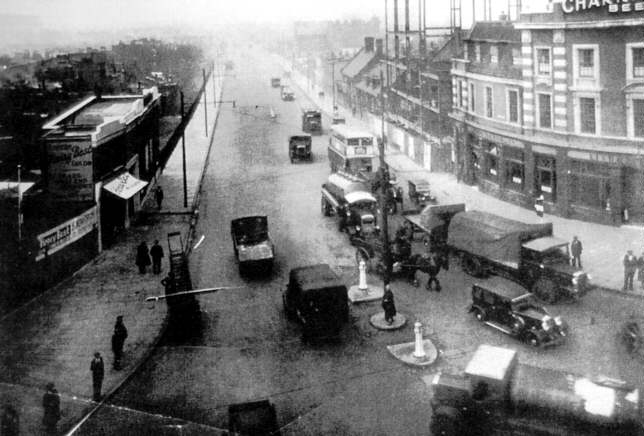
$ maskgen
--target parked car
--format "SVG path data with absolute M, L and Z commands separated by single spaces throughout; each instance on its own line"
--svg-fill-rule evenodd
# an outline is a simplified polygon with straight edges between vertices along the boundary
M 288 319 L 298 321 L 302 326 L 303 340 L 309 340 L 315 338 L 337 337 L 343 325 L 348 321 L 349 313 L 347 287 L 331 269 L 328 264 L 316 264 L 294 268 L 290 272 L 289 281 L 283 294 L 283 302 L 285 313 Z
M 415 180 L 408 180 L 408 194 L 410 201 L 414 204 L 417 209 L 422 210 L 427 204 L 436 204 L 436 198 L 431 194 L 429 182 L 421 179 Z
M 499 277 L 495 277 L 473 285 L 472 290 L 472 302 L 469 311 L 475 315 L 476 319 L 507 334 L 517 338 L 535 347 L 553 345 L 563 342 L 568 334 L 568 328 L 565 322 L 558 316 L 551 316 L 546 309 L 538 304 L 536 298 L 519 285 Z
M 312 139 L 311 135 L 304 135 L 294 135 L 289 138 L 289 157 L 292 164 L 296 160 L 306 160 L 310 161 L 312 158 L 311 149 L 312 143 Z
M 268 231 L 268 221 L 266 216 L 257 215 L 238 218 L 231 221 L 231 235 L 235 254 L 239 264 L 239 270 L 241 274 L 253 272 L 267 272 L 271 270 L 273 265 L 275 255 L 274 246 Z

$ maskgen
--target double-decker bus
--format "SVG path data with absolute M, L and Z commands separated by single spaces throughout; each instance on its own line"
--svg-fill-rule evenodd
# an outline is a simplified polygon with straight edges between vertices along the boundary
M 328 156 L 331 169 L 332 172 L 343 171 L 355 174 L 362 172 L 371 172 L 374 166 L 375 148 L 376 142 L 374 136 L 369 133 L 352 129 L 345 125 L 335 125 L 331 128 L 328 150 Z

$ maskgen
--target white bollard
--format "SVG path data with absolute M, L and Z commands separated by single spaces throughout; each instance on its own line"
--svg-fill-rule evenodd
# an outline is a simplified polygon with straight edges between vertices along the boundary
M 359 265 L 359 283 L 358 288 L 363 291 L 368 291 L 368 288 L 366 276 L 366 265 L 364 261 L 365 260 L 360 260 Z
M 415 349 L 413 353 L 414 357 L 419 359 L 427 357 L 424 350 L 423 339 L 422 324 L 418 321 L 414 323 L 415 345 Z

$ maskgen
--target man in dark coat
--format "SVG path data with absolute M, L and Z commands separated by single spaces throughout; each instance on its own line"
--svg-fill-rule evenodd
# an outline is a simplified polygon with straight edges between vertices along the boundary
M 633 291 L 633 281 L 635 273 L 637 269 L 638 262 L 636 256 L 634 256 L 632 250 L 628 250 L 623 260 L 624 270 L 624 281 L 623 290 L 626 291 L 628 290 Z
M 116 371 L 121 369 L 121 361 L 123 353 L 124 342 L 128 335 L 127 330 L 123 323 L 123 317 L 118 315 L 115 325 L 114 329 L 114 333 L 112 337 L 112 348 L 114 355 L 114 360 L 113 367 Z
M 161 270 L 161 261 L 164 256 L 163 248 L 159 245 L 159 241 L 155 240 L 153 245 L 150 250 L 150 254 L 152 258 L 153 272 L 155 274 L 159 274 Z
M 94 401 L 100 401 L 101 395 L 102 384 L 104 377 L 104 363 L 102 358 L 99 352 L 96 352 L 91 362 L 90 369 L 92 374 L 93 388 L 93 397 Z
M 46 385 L 46 391 L 43 397 L 43 407 L 44 411 L 43 420 L 43 425 L 47 434 L 56 434 L 57 423 L 60 419 L 60 397 L 52 382 L 51 382 Z
M 396 316 L 396 311 L 393 292 L 392 292 L 389 284 L 386 284 L 381 304 L 384 311 L 384 319 L 388 324 L 392 324 L 394 320 L 395 314 Z
M 442 288 L 440 282 L 437 277 L 441 267 L 441 263 L 443 262 L 435 252 L 430 252 L 427 259 L 427 267 L 428 281 L 426 285 L 426 289 L 431 290 L 434 283 L 436 287 L 432 288 L 437 292 L 440 292 Z
M 155 191 L 155 197 L 158 208 L 160 210 L 162 206 L 162 202 L 164 198 L 164 192 L 161 186 L 157 186 L 156 190 Z
M 147 245 L 143 240 L 137 247 L 136 262 L 135 262 L 138 267 L 141 274 L 145 274 L 147 266 L 151 264 L 151 262 Z
M 582 267 L 580 258 L 582 251 L 583 247 L 577 236 L 573 236 L 573 239 L 571 243 L 572 266 L 575 266 L 580 268 Z

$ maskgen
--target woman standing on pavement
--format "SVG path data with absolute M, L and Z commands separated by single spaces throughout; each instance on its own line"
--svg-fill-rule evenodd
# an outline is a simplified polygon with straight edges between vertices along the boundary
M 146 243 L 147 242 L 143 241 L 137 246 L 136 262 L 135 262 L 138 267 L 141 274 L 145 274 L 147 266 L 151 264 L 151 260 L 149 255 L 149 251 Z

